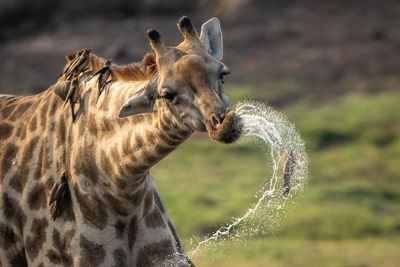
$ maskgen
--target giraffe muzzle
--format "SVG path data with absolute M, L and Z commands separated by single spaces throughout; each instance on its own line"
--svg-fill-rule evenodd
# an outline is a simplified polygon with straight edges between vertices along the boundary
M 211 139 L 224 143 L 232 143 L 236 141 L 241 136 L 242 130 L 242 124 L 241 120 L 234 111 L 230 111 L 227 108 L 226 112 L 221 113 L 219 117 L 216 113 L 212 113 L 209 118 L 209 121 L 206 126 L 209 135 Z
M 226 107 L 219 112 L 215 113 L 215 112 L 210 115 L 209 118 L 209 123 L 211 127 L 214 131 L 218 129 L 224 122 L 225 119 L 230 111 L 229 107 Z

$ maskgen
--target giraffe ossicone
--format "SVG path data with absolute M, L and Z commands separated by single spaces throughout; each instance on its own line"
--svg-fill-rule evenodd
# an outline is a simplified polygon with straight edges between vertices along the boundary
M 230 72 L 222 61 L 222 35 L 219 20 L 214 18 L 203 24 L 200 38 L 188 17 L 183 17 L 177 24 L 185 39 L 177 47 L 170 47 L 164 44 L 161 34 L 154 30 L 147 32 L 154 54 L 146 54 L 142 62 L 125 65 L 112 64 L 85 49 L 66 55 L 68 62 L 57 82 L 47 90 L 37 95 L 24 97 L 0 95 L 0 184 L 0 266 L 194 266 L 184 251 L 149 171 L 151 167 L 171 152 L 196 131 L 208 132 L 211 139 L 225 143 L 232 143 L 241 136 L 241 121 L 229 107 L 230 99 L 223 93 L 224 76 Z M 69 100 L 70 108 L 62 108 Z M 58 180 L 63 170 L 68 171 Z

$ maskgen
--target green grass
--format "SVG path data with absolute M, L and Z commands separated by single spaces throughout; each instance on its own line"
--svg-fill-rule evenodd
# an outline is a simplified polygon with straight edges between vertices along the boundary
M 204 139 L 196 139 L 187 142 L 182 145 L 152 170 L 152 174 L 161 193 L 168 210 L 181 236 L 185 239 L 189 238 L 194 234 L 206 234 L 218 226 L 225 225 L 230 218 L 241 215 L 254 200 L 254 196 L 265 177 L 265 161 L 262 154 L 255 145 L 243 145 L 227 146 Z
M 267 240 L 248 240 L 247 243 L 231 241 L 216 253 L 198 256 L 193 258 L 196 263 L 200 266 L 217 266 L 226 267 L 231 266 L 242 267 L 255 266 L 259 267 L 270 266 L 399 266 L 400 258 L 400 238 L 380 239 L 375 238 L 359 239 L 349 239 L 338 241 L 329 241 L 298 239 L 270 238 Z
M 343 96 L 324 103 L 315 103 L 308 101 L 298 101 L 282 110 L 297 127 L 306 142 L 309 154 L 311 179 L 305 194 L 305 201 L 285 219 L 286 226 L 269 235 L 243 241 L 227 241 L 220 244 L 217 250 L 203 251 L 202 255 L 194 258 L 197 266 L 400 266 L 400 94 L 392 92 L 372 95 L 363 94 Z M 268 169 L 268 165 L 256 144 L 224 145 L 210 141 L 206 138 L 192 138 L 152 169 L 152 173 L 172 219 L 186 247 L 193 235 L 204 236 L 245 212 L 255 200 L 254 195 L 265 180 Z M 250 96 L 248 90 L 237 86 L 231 89 L 233 101 Z

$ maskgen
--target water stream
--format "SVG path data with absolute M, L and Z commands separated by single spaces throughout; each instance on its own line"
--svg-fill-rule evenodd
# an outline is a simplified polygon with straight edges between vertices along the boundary
M 272 168 L 256 196 L 255 204 L 247 210 L 243 216 L 234 219 L 225 226 L 220 228 L 212 234 L 205 238 L 192 240 L 192 247 L 188 254 L 191 257 L 201 254 L 203 249 L 212 245 L 217 246 L 219 240 L 224 239 L 243 239 L 271 232 L 276 227 L 284 224 L 284 216 L 298 204 L 307 182 L 308 174 L 308 162 L 307 155 L 304 143 L 294 125 L 287 120 L 285 116 L 264 103 L 253 101 L 246 101 L 238 104 L 235 109 L 238 115 L 242 118 L 243 126 L 243 134 L 239 142 L 240 143 L 255 141 L 264 153 L 268 167 L 271 162 Z

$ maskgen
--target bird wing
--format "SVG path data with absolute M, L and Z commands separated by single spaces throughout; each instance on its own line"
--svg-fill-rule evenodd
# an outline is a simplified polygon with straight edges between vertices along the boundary
M 56 200 L 56 196 L 55 198 L 57 191 L 57 190 L 59 186 L 59 185 L 60 184 L 56 183 L 51 193 L 49 201 L 49 205 L 50 205 Z
M 73 81 L 71 81 L 69 88 L 67 96 L 64 103 L 63 107 L 63 109 L 68 101 L 69 101 L 73 94 L 75 90 L 75 86 L 73 85 L 71 85 L 72 82 L 73 84 Z

